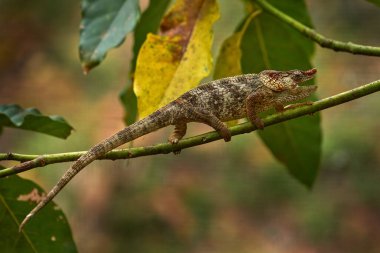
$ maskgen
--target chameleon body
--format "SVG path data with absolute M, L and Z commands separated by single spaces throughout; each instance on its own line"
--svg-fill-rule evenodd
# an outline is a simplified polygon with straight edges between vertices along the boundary
M 29 219 L 54 198 L 71 179 L 80 171 L 90 163 L 115 148 L 130 141 L 164 127 L 171 125 L 175 126 L 174 131 L 169 137 L 169 142 L 175 145 L 185 135 L 187 123 L 192 122 L 200 122 L 208 125 L 215 129 L 226 142 L 231 140 L 230 131 L 223 122 L 247 117 L 257 128 L 263 129 L 264 125 L 258 113 L 274 108 L 278 111 L 284 111 L 286 104 L 307 97 L 316 90 L 317 86 L 297 86 L 301 83 L 314 77 L 316 68 L 305 71 L 296 70 L 286 71 L 265 70 L 257 74 L 248 74 L 215 80 L 199 86 L 185 93 L 175 100 L 143 119 L 136 122 L 96 145 L 78 159 L 66 172 L 59 181 L 47 195 L 25 218 L 20 226 L 20 231 Z M 289 105 L 293 107 L 305 104 L 305 103 Z

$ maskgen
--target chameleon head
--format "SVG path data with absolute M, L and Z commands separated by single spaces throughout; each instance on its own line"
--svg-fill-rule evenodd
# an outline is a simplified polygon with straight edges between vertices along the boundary
M 282 91 L 296 88 L 299 84 L 313 78 L 317 71 L 315 68 L 308 70 L 304 71 L 300 70 L 280 71 L 272 70 L 265 70 L 259 73 L 259 78 L 262 83 L 267 87 L 274 91 Z

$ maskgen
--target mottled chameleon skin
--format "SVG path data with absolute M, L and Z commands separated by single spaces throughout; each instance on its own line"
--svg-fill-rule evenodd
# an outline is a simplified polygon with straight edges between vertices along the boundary
M 316 90 L 316 86 L 297 86 L 301 83 L 312 78 L 316 72 L 316 68 L 305 71 L 296 70 L 286 71 L 265 70 L 257 74 L 248 74 L 216 80 L 199 86 L 185 93 L 175 100 L 143 119 L 127 127 L 93 147 L 72 165 L 48 194 L 25 218 L 20 226 L 20 231 L 30 218 L 52 200 L 77 173 L 93 161 L 119 146 L 142 136 L 169 125 L 174 125 L 175 128 L 168 141 L 175 145 L 185 134 L 187 122 L 199 122 L 207 124 L 214 128 L 226 142 L 231 139 L 230 131 L 223 122 L 246 117 L 259 129 L 264 129 L 263 121 L 259 118 L 259 113 L 271 108 L 282 111 L 287 103 L 302 99 L 307 97 Z M 293 108 L 299 104 L 291 105 Z

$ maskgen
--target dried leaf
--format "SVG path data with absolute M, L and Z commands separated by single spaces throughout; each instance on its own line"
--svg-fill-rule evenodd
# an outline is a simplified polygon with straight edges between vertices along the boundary
M 212 56 L 210 51 L 212 42 L 212 26 L 219 16 L 219 9 L 215 0 L 177 0 L 170 10 L 165 16 L 160 26 L 161 35 L 149 34 L 141 49 L 138 57 L 135 75 L 134 90 L 138 99 L 138 108 L 140 117 L 144 117 L 173 100 L 185 92 L 198 85 L 199 82 L 210 73 L 212 65 Z

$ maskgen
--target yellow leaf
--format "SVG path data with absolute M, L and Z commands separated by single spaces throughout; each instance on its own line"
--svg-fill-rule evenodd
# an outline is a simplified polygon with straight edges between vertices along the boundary
M 149 34 L 141 48 L 137 59 L 136 70 L 134 77 L 134 88 L 138 101 L 138 108 L 140 117 L 145 117 L 157 109 L 165 105 L 187 91 L 197 86 L 200 81 L 210 73 L 212 66 L 212 57 L 211 53 L 212 37 L 212 26 L 219 17 L 219 9 L 215 0 L 177 0 L 170 10 L 163 19 L 160 27 L 161 35 Z
M 233 76 L 238 75 L 242 73 L 240 60 L 241 58 L 240 42 L 243 33 L 238 32 L 233 34 L 224 41 L 221 48 L 215 67 L 214 78 L 217 79 L 223 78 L 229 76 Z

